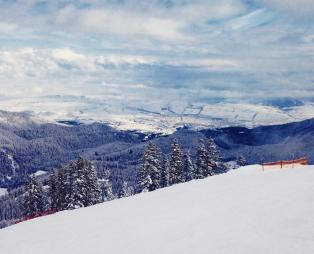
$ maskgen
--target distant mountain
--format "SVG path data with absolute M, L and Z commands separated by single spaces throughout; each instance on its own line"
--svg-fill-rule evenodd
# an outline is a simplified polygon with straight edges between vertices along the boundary
M 0 117 L 0 188 L 13 188 L 25 182 L 25 176 L 40 170 L 49 171 L 61 165 L 67 163 L 81 154 L 95 162 L 99 171 L 109 169 L 112 173 L 114 188 L 120 185 L 121 178 L 133 184 L 136 178 L 137 166 L 147 140 L 154 140 L 164 153 L 169 153 L 172 140 L 177 138 L 185 150 L 190 150 L 194 159 L 197 145 L 200 138 L 213 137 L 219 147 L 224 161 L 232 161 L 242 154 L 250 164 L 283 159 L 289 159 L 301 156 L 307 156 L 312 163 L 314 159 L 314 119 L 281 125 L 263 126 L 254 128 L 238 127 L 231 127 L 200 130 L 193 130 L 188 127 L 178 128 L 176 132 L 168 135 L 150 134 L 131 131 L 120 131 L 101 123 L 87 124 L 68 122 L 56 124 L 40 122 L 27 113 L 15 113 L 1 112 Z
M 211 128 L 218 128 L 234 126 L 242 126 L 251 128 L 263 125 L 281 124 L 309 119 L 314 117 L 314 99 L 310 97 L 308 98 L 291 98 L 279 97 L 255 98 L 244 98 L 240 100 L 219 98 L 212 99 L 205 97 L 193 102 L 188 103 L 184 100 L 180 101 L 157 102 L 145 101 L 114 100 L 105 101 L 99 98 L 84 96 L 60 95 L 53 95 L 49 96 L 35 97 L 24 99 L 18 98 L 0 99 L 0 109 L 11 111 L 13 108 L 20 111 L 27 111 L 32 120 L 44 122 L 68 124 L 73 125 L 85 123 L 90 124 L 96 122 L 104 123 L 119 130 L 162 133 L 167 134 L 173 133 L 178 127 L 187 126 L 196 130 Z
M 305 105 L 304 101 L 296 99 L 288 98 L 275 98 L 277 99 L 272 99 L 262 100 L 262 103 L 265 105 L 276 107 L 280 109 L 288 109 L 292 107 L 296 107 L 303 106 Z

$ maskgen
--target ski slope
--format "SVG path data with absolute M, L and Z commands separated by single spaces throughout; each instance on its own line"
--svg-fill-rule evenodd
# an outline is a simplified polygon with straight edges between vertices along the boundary
M 291 169 L 262 171 L 260 165 L 244 167 L 224 175 L 216 176 L 163 189 L 150 193 L 146 193 L 123 199 L 97 205 L 92 207 L 70 211 L 66 211 L 22 223 L 0 230 L 0 253 L 7 254 L 101 254 L 105 253 L 116 254 L 174 254 L 178 253 L 213 254 L 297 254 L 309 254 L 314 253 L 314 166 L 308 166 Z

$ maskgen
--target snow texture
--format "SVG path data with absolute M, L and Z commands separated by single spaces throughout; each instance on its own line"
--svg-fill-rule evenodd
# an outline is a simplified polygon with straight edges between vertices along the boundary
M 40 176 L 47 174 L 47 172 L 45 171 L 40 170 L 36 171 L 33 175 L 37 177 Z
M 86 208 L 70 211 L 66 211 L 22 223 L 0 230 L 0 239 L 1 253 L 10 254 L 30 253 L 35 254 L 101 254 L 105 253 L 130 254 L 189 253 L 206 254 L 210 253 L 219 254 L 242 254 L 247 253 L 266 254 L 307 254 L 314 253 L 314 201 L 313 197 L 314 189 L 314 166 L 301 167 L 292 169 L 262 171 L 261 165 L 243 167 L 224 175 L 215 176 L 178 185 Z
M 8 193 L 6 188 L 0 188 L 0 197 L 6 195 Z
M 173 133 L 177 128 L 186 125 L 198 129 L 233 126 L 241 125 L 239 126 L 253 127 L 263 125 L 283 124 L 295 121 L 300 121 L 314 117 L 314 103 L 307 103 L 299 106 L 287 105 L 283 108 L 259 103 L 246 103 L 224 102 L 213 104 L 200 103 L 187 105 L 183 101 L 177 105 L 173 102 L 170 108 L 158 102 L 154 103 L 151 101 L 142 107 L 137 105 L 128 105 L 127 101 L 120 102 L 104 103 L 102 99 L 84 97 L 66 96 L 49 96 L 47 97 L 17 98 L 4 99 L 0 100 L 0 108 L 4 110 L 20 112 L 30 115 L 32 123 L 49 122 L 53 123 L 58 122 L 62 123 L 73 122 L 85 123 L 102 122 L 120 130 L 135 130 L 143 132 L 151 132 L 169 134 Z M 27 123 L 18 117 L 18 112 L 14 117 L 8 116 L 6 112 L 0 112 L 0 123 L 5 123 L 12 124 L 13 122 L 23 127 Z

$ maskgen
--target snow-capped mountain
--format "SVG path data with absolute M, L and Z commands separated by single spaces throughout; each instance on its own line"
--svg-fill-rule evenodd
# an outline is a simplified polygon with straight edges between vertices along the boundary
M 136 253 L 140 254 L 175 253 L 213 253 L 228 254 L 232 253 L 307 254 L 314 252 L 314 224 L 313 220 L 314 206 L 313 198 L 314 188 L 314 166 L 290 169 L 262 171 L 262 166 L 256 165 L 244 167 L 229 173 L 190 182 L 101 204 L 86 208 L 62 212 L 28 221 L 0 230 L 0 239 L 1 253 L 10 254 L 30 253 L 35 254 L 67 254 L 71 253 L 79 254 L 88 253 L 93 254 L 112 253 L 127 254 Z

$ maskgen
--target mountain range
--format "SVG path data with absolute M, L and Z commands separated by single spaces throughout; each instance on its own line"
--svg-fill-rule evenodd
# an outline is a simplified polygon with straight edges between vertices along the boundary
M 16 113 L 0 111 L 0 187 L 10 189 L 19 186 L 25 182 L 25 176 L 38 171 L 49 171 L 60 166 L 81 155 L 95 162 L 99 171 L 108 170 L 112 172 L 114 188 L 120 184 L 121 177 L 133 185 L 136 179 L 138 163 L 147 141 L 152 140 L 158 145 L 163 153 L 170 154 L 170 143 L 175 139 L 180 142 L 184 150 L 190 150 L 193 158 L 195 159 L 195 153 L 199 140 L 212 137 L 215 141 L 225 162 L 234 161 L 242 154 L 250 164 L 286 159 L 290 159 L 306 155 L 310 162 L 314 162 L 314 119 L 284 124 L 250 128 L 236 126 L 196 130 L 187 126 L 177 128 L 175 132 L 168 134 L 144 133 L 137 131 L 118 130 L 102 123 L 83 124 L 76 122 L 49 123 L 40 121 L 30 113 Z
M 173 133 L 178 127 L 187 126 L 196 130 L 211 128 L 220 128 L 234 126 L 242 126 L 251 128 L 263 125 L 281 124 L 309 119 L 314 117 L 314 98 L 308 98 L 293 99 L 289 98 L 270 98 L 234 100 L 225 98 L 203 99 L 196 103 L 182 101 L 154 102 L 149 100 L 131 102 L 127 99 L 111 100 L 86 96 L 60 95 L 45 96 L 26 98 L 1 98 L 0 103 L 1 110 L 24 112 L 30 112 L 35 118 L 45 122 L 55 123 L 56 122 L 78 124 L 82 123 L 89 124 L 96 122 L 104 123 L 119 130 L 133 130 L 143 132 L 150 132 L 168 134 Z

